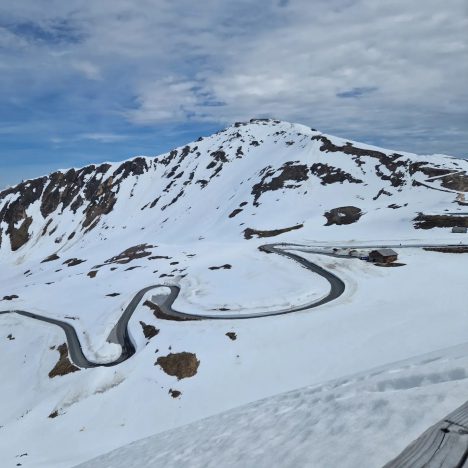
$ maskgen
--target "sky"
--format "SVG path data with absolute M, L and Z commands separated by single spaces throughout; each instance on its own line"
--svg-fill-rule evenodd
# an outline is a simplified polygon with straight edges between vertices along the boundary
M 468 2 L 464 0 L 305 0 L 206 0 L 199 2 L 184 0 L 25 0 L 0 3 L 0 188 L 62 168 L 79 167 L 93 162 L 116 161 L 139 155 L 156 155 L 221 129 L 235 122 L 257 117 L 270 117 L 305 124 L 324 132 L 393 149 L 427 154 L 442 153 L 468 158 Z

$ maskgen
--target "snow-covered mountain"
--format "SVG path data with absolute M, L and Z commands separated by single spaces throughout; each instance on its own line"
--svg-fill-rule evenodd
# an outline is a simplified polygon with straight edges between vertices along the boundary
M 429 227 L 432 219 L 415 220 L 419 214 L 443 214 L 444 210 L 456 211 L 465 199 L 459 194 L 468 190 L 468 164 L 466 160 L 440 156 L 425 157 L 385 150 L 333 137 L 301 125 L 269 120 L 254 120 L 249 123 L 238 123 L 212 136 L 197 141 L 155 158 L 139 157 L 121 163 L 105 164 L 56 172 L 48 176 L 24 182 L 0 194 L 0 253 L 2 258 L 17 258 L 27 252 L 53 253 L 104 239 L 121 246 L 130 231 L 147 230 L 136 237 L 151 242 L 192 242 L 201 236 L 213 240 L 232 240 L 272 235 L 261 231 L 300 229 L 300 237 L 316 239 L 349 238 L 375 229 L 410 236 L 415 227 Z M 451 226 L 451 220 L 437 219 L 435 224 Z M 355 224 L 355 226 L 336 229 L 336 225 Z
M 270 426 L 281 413 L 287 426 L 300 418 L 299 432 L 291 435 L 286 446 L 311 451 L 310 438 L 319 433 L 336 458 L 346 467 L 366 466 L 364 459 L 383 464 L 450 407 L 464 401 L 468 380 L 460 366 L 467 361 L 466 254 L 423 250 L 421 244 L 467 244 L 466 234 L 450 232 L 453 226 L 468 226 L 468 161 L 441 155 L 422 156 L 386 150 L 326 135 L 302 125 L 272 120 L 243 122 L 162 155 L 63 171 L 19 184 L 0 193 L 0 369 L 4 378 L 0 386 L 0 467 L 70 467 L 155 433 L 156 437 L 100 460 L 98 466 L 113 466 L 117 457 L 141 467 L 152 451 L 171 437 L 173 445 L 192 450 L 186 434 L 201 426 L 200 441 L 211 440 L 210 421 L 226 436 L 235 437 L 221 422 L 228 420 L 241 427 L 247 420 Z M 346 286 L 343 294 L 325 305 L 280 316 L 241 320 L 225 318 L 292 308 L 324 299 L 331 288 L 325 278 L 280 255 L 269 255 L 257 247 L 270 242 L 289 242 L 295 254 L 338 276 Z M 123 351 L 115 339 L 117 324 L 138 291 L 151 287 L 137 303 L 127 329 L 136 353 L 116 366 L 81 367 L 70 358 L 65 334 L 52 320 L 58 320 L 74 328 L 85 357 L 99 365 L 113 364 Z M 340 253 L 364 250 L 382 244 L 398 249 L 400 268 L 381 268 Z M 169 294 L 168 286 L 181 288 L 173 307 L 191 314 L 220 315 L 221 320 L 172 321 L 162 317 L 153 304 Z M 353 417 L 376 422 L 367 428 L 376 443 L 359 451 L 359 430 L 347 432 L 346 445 L 337 424 L 322 431 L 327 416 L 348 418 L 343 427 L 355 427 Z M 326 449 L 307 456 L 287 454 L 285 464 L 303 461 L 329 466 Z M 255 462 L 262 451 L 275 452 L 264 440 L 286 442 L 278 432 L 261 437 L 262 448 L 252 444 Z M 228 452 L 222 463 L 248 467 L 248 460 Z M 396 411 L 402 401 L 413 412 L 407 419 Z M 181 439 L 173 439 L 169 431 L 188 424 Z M 199 424 L 194 422 L 235 408 L 239 410 Z M 348 413 L 336 410 L 352 397 Z M 372 399 L 351 396 L 366 391 L 372 392 Z M 16 310 L 29 311 L 33 318 L 9 312 Z M 199 453 L 197 466 L 210 466 Z M 51 319 L 52 323 L 36 320 L 34 314 Z M 426 403 L 419 409 L 415 406 L 421 395 Z M 159 460 L 179 460 L 166 454 Z M 266 407 L 270 417 L 260 417 Z M 353 446 L 353 457 L 345 456 Z

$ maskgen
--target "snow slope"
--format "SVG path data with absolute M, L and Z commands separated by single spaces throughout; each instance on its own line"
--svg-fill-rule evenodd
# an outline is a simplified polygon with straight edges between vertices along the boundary
M 190 466 L 194 468 L 227 467 L 316 467 L 343 466 L 356 468 L 382 466 L 401 452 L 403 448 L 437 420 L 441 419 L 458 406 L 466 401 L 468 349 L 466 344 L 380 368 L 374 369 L 369 373 L 357 374 L 347 378 L 278 395 L 138 441 L 80 465 L 76 468 L 137 468 L 143 466 L 168 467 Z
M 106 341 L 122 312 L 138 290 L 151 285 L 179 285 L 182 291 L 173 306 L 188 313 L 246 313 L 282 309 L 323 297 L 328 291 L 328 282 L 288 259 L 257 250 L 266 242 L 289 242 L 321 247 L 393 244 L 440 244 L 466 242 L 466 235 L 450 233 L 450 226 L 465 224 L 468 161 L 440 155 L 424 156 L 389 151 L 330 136 L 297 124 L 257 120 L 235 126 L 156 158 L 142 157 L 123 162 L 58 172 L 0 192 L 0 310 L 23 309 L 70 323 L 76 330 L 87 358 L 105 363 L 114 360 L 120 353 L 119 347 Z M 137 354 L 118 366 L 76 370 L 62 376 L 48 377 L 59 357 L 58 347 L 66 341 L 63 332 L 57 327 L 12 314 L 0 315 L 0 365 L 5 378 L 0 388 L 0 466 L 69 467 L 132 442 L 262 399 L 340 378 L 465 343 L 468 319 L 466 254 L 439 253 L 413 248 L 399 250 L 402 268 L 380 268 L 355 259 L 297 252 L 336 274 L 346 282 L 346 291 L 339 299 L 311 311 L 252 320 L 175 322 L 158 319 L 143 300 L 128 324 Z M 393 448 L 405 444 L 428 421 L 434 422 L 461 393 L 440 400 L 435 388 L 428 386 L 428 401 L 441 401 L 430 410 L 421 398 L 425 415 L 396 438 L 397 424 L 385 426 L 387 436 L 396 439 Z M 156 361 L 159 357 L 182 352 L 194 353 L 200 364 L 194 376 L 180 380 L 166 373 Z M 377 459 L 380 446 L 356 452 L 356 457 Z M 147 294 L 146 299 L 168 290 L 163 287 Z M 327 413 L 325 397 L 316 417 Z M 281 407 L 283 397 L 266 401 Z M 148 326 L 154 327 L 155 336 L 147 337 Z M 299 402 L 309 390 L 297 392 Z M 310 457 L 326 456 L 318 450 Z M 455 384 L 464 387 L 465 376 Z

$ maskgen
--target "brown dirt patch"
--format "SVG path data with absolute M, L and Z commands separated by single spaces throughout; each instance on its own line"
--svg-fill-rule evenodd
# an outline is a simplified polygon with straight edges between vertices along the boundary
M 57 376 L 63 376 L 80 370 L 78 367 L 71 363 L 69 359 L 68 352 L 68 348 L 66 343 L 61 344 L 63 345 L 58 346 L 57 350 L 60 354 L 59 360 L 52 370 L 49 373 L 49 378 L 53 378 Z
M 145 338 L 150 339 L 157 335 L 158 334 L 160 330 L 155 328 L 153 325 L 151 325 L 147 324 L 142 321 L 139 322 L 142 327 Z
M 166 356 L 162 356 L 157 359 L 155 365 L 159 365 L 166 374 L 177 377 L 178 380 L 192 377 L 197 374 L 197 371 L 200 363 L 194 353 L 184 352 L 179 353 L 171 353 Z
M 87 276 L 89 276 L 91 278 L 95 278 L 97 274 L 97 271 L 95 270 L 88 272 Z

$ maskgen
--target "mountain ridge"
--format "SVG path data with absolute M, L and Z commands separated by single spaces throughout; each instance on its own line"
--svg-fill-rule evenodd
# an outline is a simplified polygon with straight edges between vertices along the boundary
M 276 195 L 280 193 L 294 205 L 308 200 L 310 191 L 316 191 L 314 181 L 325 188 L 336 187 L 333 192 L 344 192 L 342 198 L 355 199 L 364 193 L 367 201 L 391 197 L 405 192 L 430 189 L 455 193 L 462 202 L 468 187 L 468 161 L 443 155 L 418 156 L 411 153 L 390 151 L 328 135 L 302 125 L 266 119 L 254 119 L 245 123 L 238 122 L 219 132 L 155 157 L 139 156 L 117 163 L 104 163 L 54 172 L 47 176 L 29 180 L 0 192 L 0 252 L 10 249 L 14 253 L 38 237 L 53 236 L 58 248 L 73 240 L 76 235 L 86 236 L 99 225 L 105 229 L 110 226 L 109 216 L 117 205 L 127 204 L 130 211 L 153 212 L 150 222 L 162 225 L 170 222 L 184 225 L 182 218 L 193 225 L 193 217 L 189 212 L 195 209 L 187 199 L 210 205 L 209 198 L 218 198 L 223 202 L 216 206 L 212 202 L 209 210 L 197 210 L 208 220 L 206 214 L 225 208 L 229 210 L 223 223 L 241 219 L 247 210 L 250 216 L 262 215 L 268 204 L 268 214 L 262 218 L 272 217 L 271 210 L 284 208 Z M 284 216 L 284 223 L 279 220 L 272 228 L 277 229 L 304 224 L 308 214 L 299 209 L 296 216 Z M 232 227 L 241 237 L 245 229 L 263 229 L 265 225 L 249 226 L 243 218 L 245 228 Z M 341 203 L 320 212 L 330 222 L 326 213 L 350 204 Z M 393 209 L 401 208 L 402 203 L 389 203 Z M 352 186 L 369 187 L 364 190 L 353 190 Z M 415 209 L 413 219 L 425 209 Z M 68 219 L 67 224 L 60 220 L 65 214 Z M 358 207 L 363 213 L 369 206 Z M 226 190 L 231 191 L 230 196 L 225 198 Z M 212 226 L 217 216 L 212 214 Z M 238 197 L 237 204 L 230 202 Z M 237 196 L 243 192 L 243 199 Z

